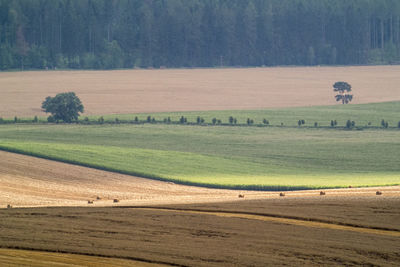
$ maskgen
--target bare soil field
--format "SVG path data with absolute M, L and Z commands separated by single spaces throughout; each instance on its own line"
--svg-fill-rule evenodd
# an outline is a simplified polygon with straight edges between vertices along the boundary
M 202 188 L 152 180 L 109 172 L 73 165 L 22 155 L 0 151 L 0 208 L 4 208 L 9 204 L 15 207 L 60 206 L 93 206 L 138 205 L 174 204 L 223 202 L 236 200 L 267 199 L 281 199 L 278 192 L 244 191 Z M 376 191 L 381 190 L 385 198 L 400 198 L 400 186 L 391 186 L 393 187 L 333 189 L 325 190 L 327 196 L 334 197 L 356 198 L 370 196 L 379 200 L 383 196 L 375 196 Z M 299 191 L 287 192 L 285 198 L 321 198 L 318 190 Z M 113 199 L 118 199 L 119 203 L 114 203 Z M 94 204 L 88 204 L 88 200 L 92 200 Z M 240 193 L 244 198 L 237 198 Z
M 91 71 L 40 71 L 18 72 L 0 72 L 0 117 L 31 117 L 45 114 L 39 109 L 45 97 L 68 91 L 75 91 L 85 105 L 85 115 L 141 113 L 150 112 L 179 111 L 232 110 L 319 105 L 335 105 L 332 88 L 334 82 L 343 80 L 352 84 L 355 97 L 353 103 L 364 103 L 400 100 L 400 66 L 359 66 L 355 67 L 288 67 L 233 69 L 187 69 L 141 70 Z

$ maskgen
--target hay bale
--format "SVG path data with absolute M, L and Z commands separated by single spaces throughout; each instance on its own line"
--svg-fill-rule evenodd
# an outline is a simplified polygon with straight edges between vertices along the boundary
M 117 199 L 113 199 L 113 203 L 118 203 L 120 201 Z
M 284 197 L 285 195 L 286 194 L 282 192 L 278 195 L 281 197 Z
M 96 199 L 97 200 L 101 200 L 101 197 L 97 196 Z
M 238 197 L 239 198 L 244 198 L 244 195 L 243 194 L 239 194 Z
M 11 209 L 13 207 L 9 204 L 7 204 L 7 209 Z
M 382 192 L 380 191 L 376 191 L 376 195 L 382 195 Z
M 93 200 L 88 200 L 88 204 L 93 204 Z
M 320 191 L 320 195 L 325 195 L 326 193 L 324 191 Z
M 349 187 L 350 188 L 352 188 L 351 184 Z

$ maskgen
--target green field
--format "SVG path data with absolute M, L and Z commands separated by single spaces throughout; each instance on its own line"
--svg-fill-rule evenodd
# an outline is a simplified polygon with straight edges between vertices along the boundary
M 319 188 L 385 185 L 400 184 L 400 131 L 396 129 L 379 129 L 349 130 L 325 128 L 273 127 L 239 127 L 151 124 L 57 125 L 35 124 L 8 124 L 0 126 L 0 148 L 66 162 L 145 177 L 190 184 L 224 188 L 240 188 L 273 190 Z M 312 118 L 344 118 L 351 113 L 362 122 L 372 117 L 379 122 L 381 118 L 394 121 L 399 109 L 399 102 L 378 104 L 338 106 L 294 109 L 303 111 L 300 116 Z M 280 120 L 291 121 L 293 112 L 299 113 L 293 109 L 237 112 L 237 117 L 252 114 L 261 118 L 267 113 L 273 118 L 272 113 L 280 114 Z M 230 114 L 223 112 L 204 112 L 199 116 L 212 117 L 216 114 Z M 200 113 L 193 114 L 194 118 Z
M 254 110 L 208 111 L 179 112 L 159 113 L 107 115 L 103 116 L 106 121 L 114 121 L 116 117 L 121 120 L 132 121 L 136 115 L 142 121 L 146 120 L 147 116 L 153 116 L 157 121 L 161 121 L 165 118 L 169 117 L 174 121 L 178 121 L 182 115 L 188 118 L 188 122 L 195 122 L 198 116 L 204 118 L 206 123 L 211 123 L 213 118 L 221 119 L 222 123 L 228 124 L 230 116 L 237 118 L 237 122 L 245 125 L 248 118 L 253 119 L 255 124 L 262 124 L 263 119 L 269 120 L 270 125 L 281 126 L 282 122 L 284 126 L 297 126 L 298 120 L 305 120 L 305 126 L 309 126 L 313 127 L 315 122 L 320 126 L 330 126 L 330 120 L 336 120 L 339 126 L 345 126 L 347 120 L 355 121 L 356 126 L 367 126 L 376 127 L 380 127 L 382 119 L 388 122 L 390 127 L 397 127 L 400 120 L 400 102 L 384 102 L 379 103 L 348 105 L 320 106 L 279 109 Z M 88 118 L 92 120 L 97 120 L 100 116 L 92 116 Z
M 189 123 L 195 123 L 198 116 L 204 119 L 206 124 L 211 124 L 213 118 L 219 119 L 224 124 L 228 124 L 230 116 L 236 118 L 238 124 L 247 124 L 247 118 L 254 119 L 254 125 L 262 125 L 264 119 L 268 120 L 271 126 L 282 126 L 297 127 L 298 120 L 305 120 L 305 127 L 313 127 L 316 121 L 319 126 L 326 127 L 330 126 L 331 120 L 336 120 L 339 127 L 344 127 L 347 120 L 355 121 L 356 126 L 373 128 L 380 127 L 382 119 L 388 122 L 390 128 L 397 128 L 400 121 L 400 101 L 396 102 L 389 102 L 365 104 L 302 107 L 281 109 L 248 110 L 201 111 L 181 112 L 150 113 L 128 114 L 111 114 L 100 116 L 86 116 L 84 113 L 80 118 L 81 123 L 87 117 L 90 122 L 97 122 L 100 117 L 104 118 L 105 122 L 110 122 L 115 123 L 116 118 L 123 122 L 132 122 L 136 116 L 140 122 L 145 122 L 148 116 L 155 118 L 157 122 L 161 122 L 166 118 L 170 117 L 173 122 L 178 122 L 181 116 L 185 116 Z M 32 122 L 33 118 L 17 118 L 21 122 Z M 2 118 L 3 122 L 10 123 L 14 123 L 14 118 Z M 38 118 L 39 122 L 47 122 L 46 115 Z

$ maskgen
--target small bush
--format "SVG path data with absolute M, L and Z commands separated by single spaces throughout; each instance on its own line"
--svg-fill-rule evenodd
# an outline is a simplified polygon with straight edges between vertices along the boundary
M 0 124 L 4 123 L 4 121 L 2 117 L 0 117 Z M 400 123 L 400 122 L 399 121 L 399 123 Z
M 347 120 L 346 124 L 346 128 L 349 129 L 352 127 L 352 122 L 349 120 Z
M 38 122 L 38 117 L 36 116 L 34 116 L 33 122 L 36 123 Z
M 17 123 L 18 121 L 18 119 L 16 115 L 14 118 L 14 123 Z
M 237 119 L 235 117 L 233 122 L 236 126 L 237 122 Z
M 135 115 L 134 122 L 137 123 L 139 122 L 139 118 L 136 116 Z
M 254 120 L 249 118 L 247 120 L 247 125 L 252 125 L 254 122 Z
M 263 124 L 268 125 L 269 125 L 269 121 L 268 120 L 264 118 L 263 120 Z
M 89 122 L 89 118 L 87 117 L 85 117 L 84 120 L 84 122 Z
M 47 121 L 50 123 L 54 123 L 56 121 L 54 117 L 51 115 L 47 118 Z
M 212 119 L 212 124 L 215 125 L 217 121 L 217 119 L 215 118 Z
M 182 125 L 183 124 L 187 123 L 187 118 L 183 116 L 182 115 L 179 121 Z
M 104 118 L 102 115 L 100 118 L 99 116 L 98 122 L 101 124 L 105 123 L 104 122 Z
M 371 126 L 371 122 L 368 122 L 368 126 Z
M 381 125 L 383 128 L 388 128 L 389 125 L 388 122 L 383 119 L 382 118 Z
M 119 124 L 120 122 L 121 121 L 117 118 L 115 118 L 115 123 Z
M 154 122 L 155 124 L 156 120 L 153 116 L 152 121 L 153 124 Z
M 229 118 L 229 124 L 233 124 L 234 120 L 234 119 L 231 115 Z
M 171 118 L 169 116 L 167 119 L 167 123 L 171 123 Z
M 351 126 L 354 127 L 355 127 L 355 121 L 351 121 Z
M 302 124 L 301 120 L 298 120 L 298 126 L 300 127 Z
M 204 123 L 204 118 L 198 116 L 196 122 L 197 120 L 197 124 L 201 124 Z
M 400 128 L 400 120 L 398 123 L 398 128 Z M 0 117 L 0 121 L 1 123 L 1 119 Z
M 147 122 L 150 123 L 152 118 L 150 117 L 152 116 L 148 116 L 147 118 Z
M 314 125 L 314 127 L 318 127 L 318 122 L 315 122 Z
M 331 119 L 330 125 L 331 127 L 335 127 L 334 121 L 332 120 Z
M 218 119 L 217 122 L 217 124 L 222 124 L 222 121 Z

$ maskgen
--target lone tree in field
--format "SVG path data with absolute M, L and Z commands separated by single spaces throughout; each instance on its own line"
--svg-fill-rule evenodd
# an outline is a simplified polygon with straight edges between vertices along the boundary
M 351 92 L 351 85 L 346 82 L 339 81 L 341 82 L 337 82 L 333 85 L 334 91 L 338 93 L 335 97 L 336 99 L 336 101 L 342 101 L 342 104 L 348 104 L 351 100 L 352 102 L 353 95 L 348 93 Z
M 60 93 L 53 97 L 48 96 L 42 104 L 42 110 L 47 113 L 51 113 L 51 120 L 48 121 L 57 121 L 57 122 L 61 120 L 65 122 L 69 123 L 73 121 L 77 121 L 80 114 L 84 112 L 84 108 L 79 98 L 75 94 L 74 92 L 68 92 L 66 93 Z

